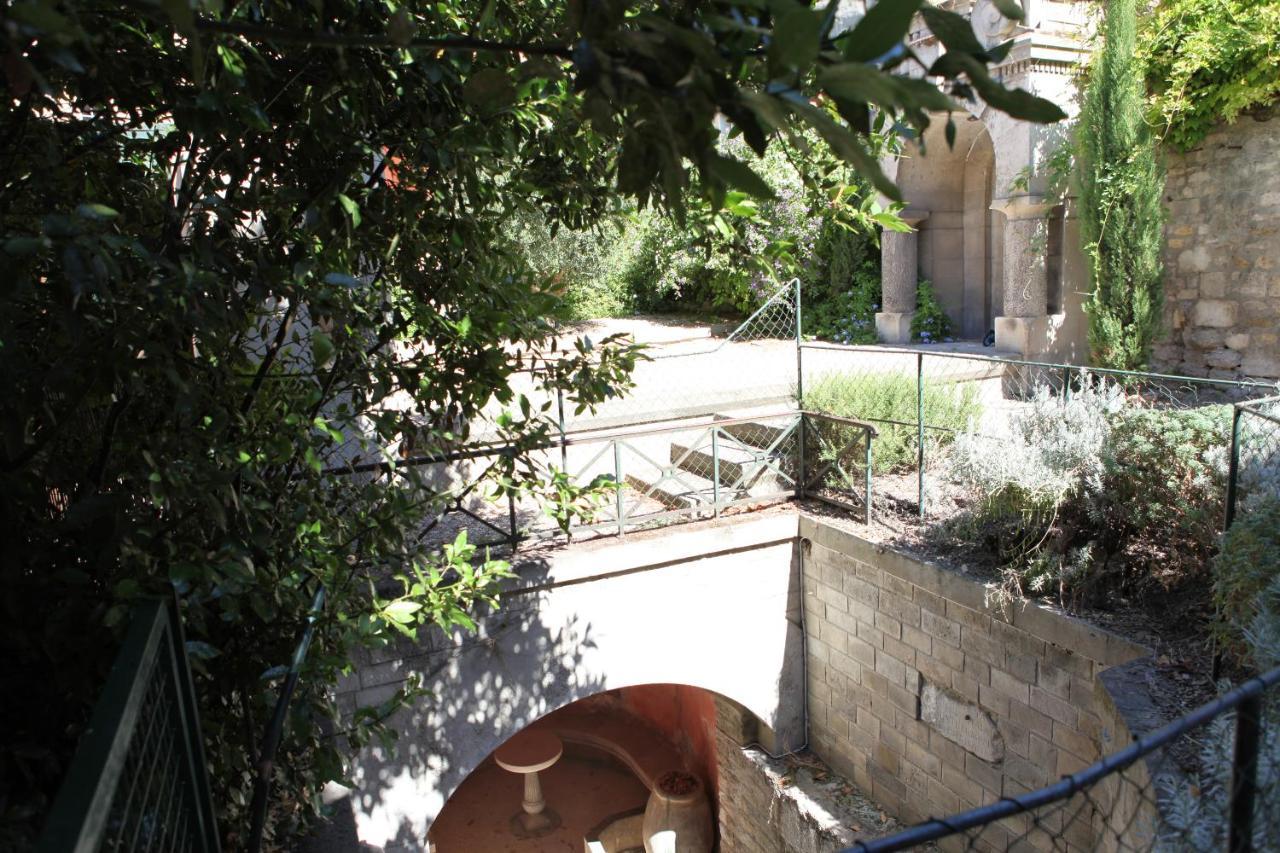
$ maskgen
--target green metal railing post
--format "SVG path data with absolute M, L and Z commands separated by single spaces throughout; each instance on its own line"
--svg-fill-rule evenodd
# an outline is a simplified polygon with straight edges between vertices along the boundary
M 713 426 L 711 432 L 711 442 L 713 475 L 712 479 L 713 487 L 713 516 L 719 519 L 721 506 L 720 495 L 720 466 L 719 449 L 717 437 L 718 429 Z
M 919 516 L 922 520 L 926 516 L 925 498 L 925 444 L 923 352 L 917 351 L 917 404 L 918 460 L 918 494 Z
M 306 626 L 295 649 L 285 681 L 280 693 L 261 748 L 250 809 L 250 830 L 246 849 L 252 853 L 257 853 L 262 847 L 269 793 L 276 755 L 283 733 L 287 712 L 315 631 L 316 625 L 324 606 L 326 589 L 319 585 L 308 614 Z
M 617 530 L 619 537 L 625 534 L 625 518 L 623 489 L 624 485 L 622 468 L 621 449 L 619 440 L 613 439 L 613 450 L 616 488 L 615 493 L 615 501 L 617 520 Z
M 568 468 L 567 457 L 568 451 L 566 431 L 566 425 L 563 389 L 557 387 L 557 408 L 558 424 L 562 470 L 567 472 Z
M 1223 529 L 1228 531 L 1234 520 L 1236 507 L 1240 456 L 1240 436 L 1242 412 L 1241 407 L 1237 404 L 1233 409 L 1229 466 L 1224 522 Z
M 1064 404 L 1069 403 L 1071 398 L 1071 368 L 1064 364 L 1062 368 L 1063 390 L 1062 396 Z
M 802 411 L 799 415 L 797 426 L 797 466 L 796 489 L 796 498 L 802 500 L 805 496 L 805 488 L 807 481 L 805 446 L 805 432 L 808 421 L 808 415 Z
M 794 280 L 795 318 L 796 367 L 797 371 L 796 396 L 798 406 L 803 407 L 803 378 L 802 355 L 803 347 L 802 328 L 801 293 L 801 284 L 798 278 Z
M 1254 850 L 1253 839 L 1253 827 L 1257 786 L 1258 756 L 1261 739 L 1261 721 L 1263 709 L 1263 699 L 1260 694 L 1248 698 L 1239 705 L 1236 716 L 1236 727 L 1230 796 L 1230 806 L 1227 853 L 1250 853 Z
M 865 508 L 864 523 L 870 525 L 872 518 L 872 435 L 870 429 L 864 429 L 865 445 L 865 476 L 864 480 L 865 490 Z

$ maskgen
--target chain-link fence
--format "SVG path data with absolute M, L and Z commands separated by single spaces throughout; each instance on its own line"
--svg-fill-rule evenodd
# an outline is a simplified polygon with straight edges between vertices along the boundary
M 1231 450 L 1225 527 L 1230 527 L 1238 513 L 1247 513 L 1267 500 L 1280 501 L 1280 395 L 1235 405 L 1233 413 Z
M 1237 853 L 1280 849 L 1280 672 L 1279 667 L 1250 680 L 1170 724 L 1137 738 L 1131 745 L 1045 788 L 1001 797 L 996 802 L 942 819 L 932 819 L 888 836 L 856 844 L 843 853 L 877 853 L 913 849 L 938 849 L 950 851 L 1195 851 L 1226 850 Z
M 195 701 L 176 609 L 169 602 L 151 601 L 138 607 L 127 636 L 49 816 L 37 849 L 43 853 L 71 851 L 216 851 L 220 848 L 213 810 Z
M 555 405 L 565 433 L 655 422 L 699 415 L 736 415 L 753 410 L 793 408 L 797 378 L 797 351 L 799 320 L 799 283 L 795 282 L 780 287 L 762 306 L 723 338 L 697 338 L 649 345 L 632 376 L 633 386 L 629 393 L 605 402 L 593 411 L 575 412 L 570 402 L 558 397 Z
M 803 407 L 870 422 L 880 430 L 875 443 L 876 504 L 893 515 L 946 515 L 948 498 L 970 499 L 972 468 L 983 463 L 1006 472 L 1010 483 L 1025 490 L 1050 489 L 1053 483 L 1029 481 L 1032 476 L 1050 477 L 1055 461 L 1064 475 L 1073 455 L 1098 454 L 1111 438 L 1117 415 L 1123 412 L 1197 412 L 1221 425 L 1215 442 L 1224 463 L 1229 440 L 1230 404 L 1275 394 L 1276 384 L 1119 371 L 994 357 L 967 351 L 948 352 L 878 346 L 844 346 L 803 343 Z

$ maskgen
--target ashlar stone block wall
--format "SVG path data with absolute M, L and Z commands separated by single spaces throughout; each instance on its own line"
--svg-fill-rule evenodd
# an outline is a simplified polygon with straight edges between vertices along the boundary
M 1164 259 L 1165 315 L 1166 339 L 1154 349 L 1156 367 L 1191 376 L 1280 378 L 1280 107 L 1255 117 L 1246 115 L 1210 134 L 1199 147 L 1185 153 L 1170 151 L 1166 156 L 1167 176 L 1165 197 L 1168 214 Z
M 1035 604 L 1017 604 L 1007 611 L 988 601 L 990 591 L 976 580 L 885 549 L 813 519 L 801 517 L 810 748 L 835 769 L 852 780 L 893 816 L 906 823 L 954 813 L 1038 788 L 1093 763 L 1113 733 L 1105 732 L 1097 681 L 1103 669 L 1148 654 L 1142 647 Z M 1050 815 L 1048 830 L 1078 850 L 1094 849 L 1097 816 L 1086 806 L 1071 825 L 1061 825 L 1063 811 Z M 1028 817 L 1020 815 L 987 828 L 982 839 L 1000 850 L 1029 830 Z M 1028 840 L 1034 848 L 1053 849 L 1053 838 L 1043 833 Z

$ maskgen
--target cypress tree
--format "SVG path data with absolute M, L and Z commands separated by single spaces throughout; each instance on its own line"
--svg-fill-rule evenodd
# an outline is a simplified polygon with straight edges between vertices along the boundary
M 1164 215 L 1161 203 L 1164 176 L 1153 136 L 1145 120 L 1143 78 L 1135 58 L 1136 0 L 1109 0 L 1105 15 L 1102 47 L 1093 60 L 1078 125 L 1080 222 L 1083 247 L 1090 271 L 1091 292 L 1085 304 L 1089 317 L 1089 344 L 1094 365 L 1123 369 L 1145 369 L 1152 346 L 1161 329 L 1162 302 L 1161 261 Z

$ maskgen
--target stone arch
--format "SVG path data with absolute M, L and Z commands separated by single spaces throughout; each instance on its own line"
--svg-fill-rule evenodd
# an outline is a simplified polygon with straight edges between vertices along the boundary
M 1000 221 L 990 210 L 995 187 L 996 151 L 988 125 L 977 115 L 970 113 L 957 116 L 955 143 L 949 148 L 945 138 L 946 116 L 937 116 L 918 143 L 908 144 L 897 167 L 897 179 L 909 212 L 920 216 L 917 252 L 918 274 L 932 282 L 938 298 L 950 318 L 957 337 L 980 339 L 987 333 L 1000 309 Z
M 601 539 L 543 557 L 530 557 L 515 568 L 519 576 L 501 608 L 479 621 L 477 633 L 433 634 L 385 651 L 361 666 L 348 690 L 349 708 L 374 705 L 414 674 L 431 693 L 390 722 L 400 739 L 387 748 L 374 744 L 362 750 L 351 772 L 352 787 L 333 791 L 332 800 L 346 799 L 352 834 L 371 846 L 415 849 L 450 795 L 495 748 L 522 728 L 571 703 L 606 691 L 657 683 L 676 683 L 733 698 L 776 733 L 778 749 L 796 748 L 804 739 L 804 667 L 798 556 L 794 540 L 794 520 L 781 516 L 728 526 L 634 534 L 625 540 Z

